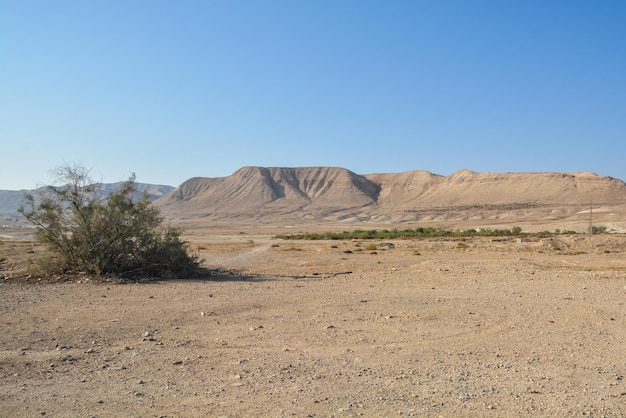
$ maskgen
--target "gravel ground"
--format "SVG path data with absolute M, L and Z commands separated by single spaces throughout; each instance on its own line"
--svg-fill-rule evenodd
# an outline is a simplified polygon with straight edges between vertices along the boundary
M 23 267 L 42 250 L 32 243 L 4 237 L 0 242 L 1 275 L 0 415 L 4 417 L 35 416 L 153 416 L 157 417 L 200 416 L 565 416 L 626 417 L 626 245 L 624 236 L 556 237 L 526 242 L 479 239 L 463 241 L 392 241 L 392 247 L 378 241 L 373 251 L 366 242 L 296 241 L 272 240 L 269 234 L 191 235 L 192 245 L 216 271 L 211 276 L 196 280 L 147 281 L 139 283 L 104 282 L 77 276 L 38 280 Z

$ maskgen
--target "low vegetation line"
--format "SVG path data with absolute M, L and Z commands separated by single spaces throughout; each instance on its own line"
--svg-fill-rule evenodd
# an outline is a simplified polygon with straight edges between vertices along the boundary
M 564 234 L 569 235 L 577 234 L 577 231 L 565 231 L 557 230 L 553 232 L 548 231 L 544 231 L 536 233 L 527 233 L 523 232 L 521 227 L 516 226 L 509 229 L 490 229 L 486 228 L 466 229 L 445 229 L 428 227 L 426 228 L 405 229 L 359 230 L 336 232 L 285 234 L 279 234 L 272 237 L 276 239 L 297 240 L 349 240 L 353 239 L 368 240 L 401 239 L 430 238 L 435 237 L 492 237 L 515 236 L 543 236 Z M 606 232 L 606 228 L 594 226 L 592 232 L 595 234 Z

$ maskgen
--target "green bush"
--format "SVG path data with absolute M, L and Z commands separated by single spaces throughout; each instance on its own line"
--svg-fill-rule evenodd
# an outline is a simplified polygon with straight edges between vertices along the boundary
M 591 229 L 592 230 L 592 234 L 603 234 L 607 232 L 607 228 L 604 226 L 597 226 L 593 225 Z
M 453 237 L 463 237 L 486 236 L 486 237 L 520 235 L 522 231 L 521 227 L 516 226 L 510 229 L 479 229 L 451 230 L 428 227 L 427 228 L 421 227 L 414 229 L 404 229 L 400 230 L 396 228 L 389 230 L 385 229 L 381 230 L 360 230 L 337 232 L 286 234 L 280 234 L 272 237 L 278 239 L 283 239 L 296 240 L 300 239 L 307 240 L 376 240 L 399 239 Z
M 56 177 L 62 186 L 46 186 L 46 194 L 36 200 L 32 195 L 26 195 L 26 205 L 19 209 L 20 213 L 37 228 L 37 240 L 48 245 L 58 258 L 61 269 L 79 271 L 97 275 L 113 275 L 121 277 L 137 275 L 174 276 L 188 276 L 197 270 L 199 263 L 197 256 L 189 253 L 187 243 L 180 239 L 181 231 L 171 227 L 162 227 L 163 220 L 157 208 L 153 207 L 145 194 L 139 202 L 132 201 L 131 194 L 135 191 L 133 175 L 116 191 L 106 196 L 98 196 L 88 171 L 84 167 L 67 165 L 56 169 Z

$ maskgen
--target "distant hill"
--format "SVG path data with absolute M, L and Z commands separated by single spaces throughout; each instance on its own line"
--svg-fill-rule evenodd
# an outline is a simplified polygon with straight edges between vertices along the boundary
M 274 215 L 299 213 L 298 218 L 307 217 L 307 213 L 316 219 L 326 214 L 353 208 L 376 204 L 379 187 L 374 183 L 345 169 L 324 167 L 314 168 L 278 168 L 244 167 L 228 177 L 216 178 L 192 178 L 156 202 L 163 211 L 177 219 L 201 217 L 227 218 L 251 216 L 260 219 Z
M 279 167 L 243 167 L 228 177 L 210 178 L 199 177 L 190 179 L 155 202 L 167 218 L 184 224 L 200 226 L 294 226 L 310 223 L 324 224 L 387 225 L 400 227 L 404 224 L 419 223 L 436 223 L 442 226 L 520 224 L 541 227 L 548 224 L 563 228 L 583 230 L 588 226 L 589 210 L 592 203 L 594 219 L 613 230 L 626 230 L 626 184 L 621 180 L 589 173 L 483 173 L 461 170 L 449 176 L 443 176 L 420 170 L 394 174 L 378 174 L 358 175 L 344 168 L 326 167 L 283 168 Z
M 593 224 L 605 226 L 611 231 L 626 232 L 626 183 L 618 179 L 585 172 L 569 173 L 542 172 L 532 173 L 480 173 L 462 169 L 446 177 L 421 170 L 405 172 L 360 175 L 342 167 L 243 167 L 227 177 L 194 177 L 176 187 L 136 183 L 138 190 L 134 198 L 139 198 L 145 190 L 167 220 L 188 228 L 200 227 L 237 228 L 241 227 L 320 228 L 329 229 L 348 228 L 401 228 L 413 225 L 429 225 L 448 228 L 465 227 L 523 226 L 525 230 L 554 229 L 585 231 L 588 226 L 592 206 Z M 26 192 L 37 194 L 39 190 L 0 191 L 0 217 L 3 224 L 15 222 L 19 215 L 17 211 Z M 100 184 L 99 190 L 106 194 L 117 189 L 121 183 Z
M 45 188 L 37 188 L 39 189 L 14 191 L 8 190 L 0 190 L 0 218 L 8 219 L 19 218 L 21 217 L 18 212 L 18 208 L 24 203 L 24 195 L 28 193 L 36 196 L 42 192 Z M 143 195 L 144 191 L 148 193 L 149 199 L 153 201 L 163 196 L 174 189 L 174 187 L 165 185 L 157 185 L 141 183 L 134 183 L 137 191 L 132 194 L 134 199 L 140 199 Z M 101 183 L 96 186 L 97 190 L 103 194 L 109 194 L 114 191 L 119 189 L 123 182 L 115 183 Z

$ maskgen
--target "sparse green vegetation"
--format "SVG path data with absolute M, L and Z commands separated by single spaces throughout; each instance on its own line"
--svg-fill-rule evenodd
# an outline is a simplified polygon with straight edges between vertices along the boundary
M 592 234 L 603 234 L 607 232 L 607 228 L 604 226 L 595 226 L 595 225 L 591 227 L 592 231 Z
M 528 233 L 522 232 L 522 228 L 517 225 L 509 229 L 494 229 L 486 228 L 464 229 L 445 229 L 429 227 L 421 227 L 413 229 L 403 229 L 361 230 L 359 229 L 351 231 L 314 233 L 312 232 L 304 232 L 296 234 L 280 234 L 272 237 L 276 239 L 303 240 L 378 240 L 401 239 L 412 239 L 445 237 L 452 238 L 485 237 L 531 236 L 544 237 L 556 235 L 568 235 L 577 234 L 577 231 L 567 230 L 562 231 L 558 229 L 552 232 L 546 230 L 534 233 Z M 607 228 L 602 226 L 593 226 L 593 234 L 607 233 Z
M 278 239 L 303 240 L 377 240 L 427 238 L 434 237 L 462 237 L 485 236 L 513 236 L 522 234 L 521 227 L 514 227 L 510 229 L 477 229 L 455 230 L 444 229 L 428 227 L 424 228 L 420 227 L 415 229 L 408 229 L 358 230 L 338 232 L 310 233 L 288 234 L 280 234 L 272 237 Z
M 26 205 L 20 208 L 20 213 L 37 228 L 37 239 L 49 246 L 53 253 L 59 269 L 67 271 L 78 271 L 96 275 L 112 275 L 124 277 L 140 274 L 144 275 L 185 277 L 196 271 L 199 263 L 197 256 L 188 252 L 188 244 L 180 239 L 181 231 L 175 228 L 163 227 L 158 209 L 152 207 L 146 195 L 138 202 L 132 201 L 131 194 L 135 189 L 133 175 L 116 191 L 106 196 L 98 196 L 88 171 L 84 167 L 67 165 L 56 169 L 56 177 L 60 186 L 47 186 L 45 195 L 37 200 L 31 195 L 26 195 Z

